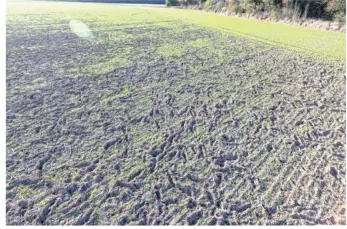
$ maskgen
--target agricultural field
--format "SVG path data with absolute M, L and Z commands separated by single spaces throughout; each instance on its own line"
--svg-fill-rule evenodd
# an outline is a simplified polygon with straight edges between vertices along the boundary
M 294 225 L 345 224 L 346 186 L 346 116 L 345 34 L 221 16 L 200 12 L 159 7 L 129 6 L 86 3 L 24 3 L 7 3 L 6 97 L 7 133 L 6 141 L 6 220 L 8 225 Z M 74 25 L 84 23 L 91 31 L 79 37 L 73 31 Z

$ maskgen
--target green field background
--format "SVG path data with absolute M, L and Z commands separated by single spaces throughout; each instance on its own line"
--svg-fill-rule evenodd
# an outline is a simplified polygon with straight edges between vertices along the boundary
M 15 3 L 7 3 L 7 23 L 14 23 L 17 21 L 25 20 L 30 15 L 35 15 L 40 18 L 40 23 L 49 20 L 52 22 L 57 19 L 63 19 L 78 19 L 84 22 L 97 22 L 100 20 L 117 23 L 122 23 L 126 22 L 133 23 L 158 22 L 168 20 L 181 20 L 182 22 L 195 23 L 209 28 L 221 30 L 225 32 L 258 40 L 269 44 L 276 45 L 287 48 L 287 49 L 317 57 L 320 59 L 346 62 L 346 34 L 341 32 L 336 32 L 305 28 L 297 26 L 253 20 L 249 19 L 224 16 L 210 13 L 192 10 L 161 7 L 131 6 L 127 5 L 92 3 L 94 4 L 58 2 L 17 2 Z M 86 12 L 90 14 L 86 19 L 85 15 Z M 49 18 L 44 16 L 49 14 Z M 84 15 L 82 18 L 78 15 Z

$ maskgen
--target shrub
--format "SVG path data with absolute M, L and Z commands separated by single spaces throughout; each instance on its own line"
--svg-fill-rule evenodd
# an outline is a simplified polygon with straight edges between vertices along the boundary
M 167 6 L 178 6 L 180 4 L 178 0 L 165 0 L 166 7 Z
M 265 7 L 263 0 L 244 0 L 242 4 L 248 13 L 255 13 L 259 12 L 264 11 L 264 7 Z
M 266 10 L 270 11 L 276 9 L 276 8 L 280 8 L 284 5 L 282 3 L 284 2 L 281 0 L 263 0 L 264 4 L 264 6 L 265 10 Z
M 343 12 L 344 16 L 345 15 L 346 5 L 346 0 L 286 0 L 285 2 L 284 0 L 284 5 L 294 10 L 297 5 L 297 10 L 301 11 L 301 13 L 303 13 L 302 17 L 305 18 L 305 16 L 315 18 L 332 19 L 336 13 Z M 342 15 L 341 13 L 340 16 Z
M 208 7 L 212 5 L 213 4 L 212 0 L 206 0 L 204 4 L 205 7 Z
M 346 0 L 324 0 L 324 1 L 326 4 L 326 10 L 325 8 L 326 13 L 330 16 L 335 20 L 338 20 L 345 21 L 346 13 Z
M 204 4 L 205 7 L 214 6 L 216 8 L 221 8 L 223 7 L 225 2 L 223 0 L 223 2 L 219 0 L 206 0 Z
M 246 9 L 245 9 L 239 5 L 237 6 L 233 9 L 233 10 L 235 14 L 242 14 L 246 12 Z
M 340 12 L 345 12 L 346 10 L 346 0 L 324 0 L 327 4 L 327 11 Z
M 226 5 L 230 7 L 231 6 L 233 6 L 234 2 L 233 0 L 226 0 Z
M 279 19 L 281 14 L 281 12 L 279 11 L 280 10 L 275 8 L 270 11 L 270 15 L 272 18 Z
M 178 0 L 180 5 L 195 5 L 199 3 L 199 1 L 197 0 Z
M 346 22 L 346 17 L 345 13 L 340 11 L 340 12 L 335 13 L 333 17 L 334 20 L 340 22 Z
M 223 8 L 225 3 L 220 1 L 215 4 L 215 8 L 219 10 L 220 11 L 222 11 Z

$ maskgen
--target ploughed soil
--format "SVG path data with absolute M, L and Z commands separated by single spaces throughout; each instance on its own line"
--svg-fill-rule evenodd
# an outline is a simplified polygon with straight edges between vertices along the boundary
M 240 225 L 271 224 L 282 225 L 345 224 L 346 167 L 345 162 L 346 121 L 345 114 L 345 66 L 321 61 L 257 42 L 188 24 L 181 21 L 169 21 L 136 23 L 101 21 L 87 24 L 95 35 L 87 39 L 80 38 L 69 30 L 69 19 L 31 23 L 31 14 L 24 21 L 7 23 L 7 90 L 6 219 L 8 225 L 111 225 Z

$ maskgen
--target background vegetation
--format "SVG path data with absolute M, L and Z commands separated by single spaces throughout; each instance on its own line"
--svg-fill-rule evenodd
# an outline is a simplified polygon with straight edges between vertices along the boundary
M 326 20 L 333 20 L 341 22 L 345 22 L 346 18 L 346 0 L 166 0 L 166 4 L 169 6 L 186 5 L 198 5 L 203 8 L 215 8 L 216 10 L 226 8 L 230 8 L 237 14 L 241 14 L 245 13 L 252 14 L 267 13 L 273 17 L 278 17 L 282 16 L 294 19 L 318 18 Z

